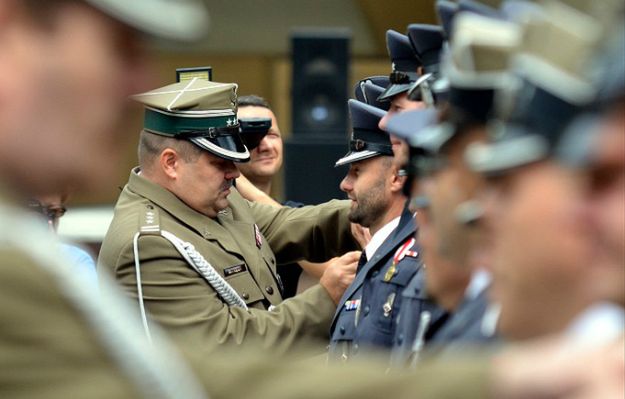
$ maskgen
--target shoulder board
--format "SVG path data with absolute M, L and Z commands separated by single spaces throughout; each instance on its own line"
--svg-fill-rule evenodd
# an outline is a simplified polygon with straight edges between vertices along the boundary
M 160 227 L 159 212 L 157 208 L 150 202 L 146 202 L 140 212 L 139 217 L 139 229 L 142 234 L 151 234 L 160 235 Z

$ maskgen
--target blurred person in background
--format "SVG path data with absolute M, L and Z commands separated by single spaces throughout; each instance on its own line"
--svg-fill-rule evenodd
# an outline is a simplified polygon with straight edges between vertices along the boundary
M 570 4 L 551 2 L 543 15 L 526 27 L 521 48 L 514 57 L 515 65 L 525 66 L 514 70 L 520 80 L 519 90 L 513 93 L 515 102 L 510 115 L 504 117 L 503 123 L 493 127 L 493 139 L 487 144 L 476 144 L 469 148 L 467 155 L 472 168 L 486 175 L 490 183 L 484 194 L 484 225 L 490 235 L 493 278 L 492 299 L 502 307 L 496 329 L 503 337 L 513 340 L 525 340 L 551 334 L 567 332 L 586 343 L 601 341 L 598 336 L 583 330 L 606 324 L 586 321 L 581 329 L 578 323 L 580 315 L 603 320 L 604 312 L 585 313 L 590 306 L 606 299 L 594 289 L 598 276 L 593 270 L 593 233 L 584 217 L 583 181 L 577 172 L 561 160 L 557 150 L 566 143 L 563 138 L 572 122 L 593 97 L 595 89 L 586 75 L 587 71 L 580 67 L 579 56 L 565 56 L 567 51 L 586 55 L 584 62 L 589 63 L 600 41 L 602 24 L 591 15 L 571 8 Z M 601 336 L 609 336 L 622 330 L 622 317 L 612 320 L 611 333 L 605 331 Z M 585 28 L 581 35 L 569 13 L 576 10 L 576 18 Z M 541 67 L 547 63 L 553 67 L 549 75 Z M 553 85 L 554 81 L 567 81 L 568 84 Z M 564 29 L 554 30 L 556 24 Z
M 65 206 L 69 195 L 67 194 L 50 194 L 42 195 L 28 201 L 28 208 L 43 218 L 53 232 L 57 233 L 60 220 L 67 210 Z M 95 262 L 91 254 L 77 244 L 65 242 L 61 244 L 64 252 L 70 260 L 74 272 L 84 275 L 93 286 L 97 288 L 97 276 Z
M 112 295 L 98 296 L 70 266 L 51 230 L 23 209 L 24 199 L 57 193 L 62 188 L 96 189 L 112 185 L 114 166 L 120 162 L 119 146 L 127 138 L 120 128 L 121 119 L 128 114 L 128 95 L 146 88 L 150 75 L 140 31 L 173 39 L 186 40 L 202 37 L 207 19 L 206 9 L 198 2 L 182 1 L 175 4 L 166 1 L 140 0 L 131 2 L 108 0 L 52 0 L 43 2 L 32 0 L 8 0 L 0 2 L 0 41 L 3 51 L 0 62 L 0 242 L 0 312 L 3 322 L 0 327 L 0 397 L 106 397 L 110 398 L 149 397 L 203 397 L 199 386 L 175 352 L 165 343 L 157 350 L 145 344 L 140 330 L 133 328 L 137 321 Z M 105 293 L 111 285 L 101 281 Z
M 422 337 L 415 336 L 414 331 L 403 331 L 404 336 L 413 336 L 423 344 L 416 341 L 395 347 L 398 359 L 424 346 L 431 356 L 434 349 L 449 351 L 469 345 L 484 344 L 493 340 L 494 331 L 488 324 L 487 312 L 488 306 L 487 293 L 490 277 L 483 265 L 474 263 L 476 242 L 482 232 L 475 219 L 480 217 L 474 198 L 484 186 L 483 178 L 469 168 L 464 158 L 465 149 L 473 143 L 486 140 L 488 123 L 495 112 L 495 92 L 511 82 L 508 59 L 518 44 L 521 34 L 515 24 L 466 13 L 453 20 L 454 30 L 463 40 L 449 43 L 449 53 L 442 62 L 441 73 L 448 82 L 447 99 L 440 107 L 438 123 L 410 135 L 418 124 L 420 116 L 418 111 L 407 112 L 390 119 L 388 128 L 410 138 L 411 152 L 411 172 L 419 176 L 419 184 L 413 185 L 412 195 L 418 207 L 417 216 L 420 225 L 419 236 L 426 267 L 425 279 L 427 295 L 449 313 L 449 319 L 444 323 L 434 323 L 429 328 L 420 330 Z
M 238 96 L 238 106 L 237 115 L 239 119 L 258 118 L 269 118 L 271 122 L 271 127 L 255 149 L 250 149 L 250 161 L 237 165 L 244 178 L 237 178 L 237 187 L 243 196 L 250 200 L 279 205 L 278 201 L 271 201 L 271 195 L 272 183 L 281 169 L 283 162 L 283 145 L 282 134 L 278 125 L 276 117 L 269 104 L 264 98 L 254 95 Z M 304 286 L 310 287 L 314 281 L 319 280 L 329 263 L 314 263 L 306 261 L 301 261 L 293 264 L 277 265 L 277 272 L 284 286 L 283 295 L 285 299 L 294 296 L 298 291 L 298 286 L 303 278 L 302 269 L 306 272 L 311 281 L 303 281 Z M 301 207 L 305 204 L 287 200 L 282 205 L 292 207 Z M 267 196 L 247 188 L 245 179 Z M 242 131 L 243 139 L 247 133 Z

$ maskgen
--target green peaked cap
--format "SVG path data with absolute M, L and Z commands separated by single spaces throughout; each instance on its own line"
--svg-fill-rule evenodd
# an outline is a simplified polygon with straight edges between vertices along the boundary
M 181 139 L 187 139 L 220 157 L 240 162 L 249 160 L 249 152 L 241 140 L 239 134 L 239 126 L 236 115 L 236 91 L 238 86 L 233 83 L 219 83 L 195 78 L 189 81 L 180 82 L 132 96 L 132 99 L 145 105 L 144 129 L 151 133 Z

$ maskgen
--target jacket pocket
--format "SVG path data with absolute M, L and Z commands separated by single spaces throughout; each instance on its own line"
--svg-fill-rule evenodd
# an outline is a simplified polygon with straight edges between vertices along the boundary
M 248 305 L 265 299 L 255 280 L 247 269 L 247 267 L 244 263 L 230 266 L 223 269 L 223 272 L 225 279 L 239 295 Z

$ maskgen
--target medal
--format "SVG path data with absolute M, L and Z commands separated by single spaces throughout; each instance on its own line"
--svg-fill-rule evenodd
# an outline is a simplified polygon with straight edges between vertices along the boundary
M 385 274 L 383 280 L 385 282 L 389 282 L 394 277 L 397 272 L 397 265 L 405 256 L 418 257 L 418 252 L 409 250 L 412 248 L 416 241 L 414 238 L 410 238 L 397 250 L 395 254 L 391 265 Z
M 258 249 L 260 249 L 262 245 L 262 236 L 258 227 L 255 223 L 254 226 L 254 230 L 256 245 Z

